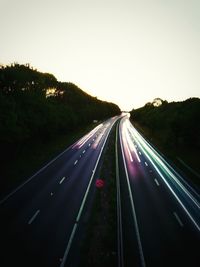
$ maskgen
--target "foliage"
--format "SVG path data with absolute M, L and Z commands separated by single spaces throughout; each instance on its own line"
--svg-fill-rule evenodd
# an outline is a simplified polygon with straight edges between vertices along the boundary
M 117 105 L 100 100 L 85 93 L 75 85 L 71 83 L 63 83 L 58 81 L 52 74 L 46 73 L 42 73 L 32 68 L 29 64 L 22 65 L 16 63 L 9 66 L 0 66 L 0 148 L 6 151 L 10 148 L 15 148 L 29 143 L 38 141 L 42 142 L 54 138 L 59 134 L 63 134 L 81 127 L 92 122 L 94 120 L 102 120 L 120 113 L 120 109 Z M 53 89 L 53 94 L 48 95 L 48 89 Z
M 133 121 L 135 121 L 149 129 L 153 135 L 159 136 L 165 146 L 176 147 L 190 146 L 193 147 L 200 147 L 200 125 L 199 121 L 200 115 L 200 98 L 190 98 L 182 102 L 175 102 L 167 103 L 166 101 L 162 101 L 162 103 L 159 107 L 152 104 L 155 102 L 146 104 L 144 107 L 131 111 L 131 117 Z

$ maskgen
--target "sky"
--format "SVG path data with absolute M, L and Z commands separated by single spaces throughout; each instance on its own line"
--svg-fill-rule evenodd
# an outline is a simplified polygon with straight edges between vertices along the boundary
M 200 97 L 200 0 L 195 0 L 0 0 L 0 63 L 5 65 L 15 62 L 22 64 L 29 63 L 40 71 L 52 73 L 59 81 L 72 82 L 88 93 L 100 99 L 116 103 L 122 110 L 127 111 L 140 107 L 157 97 L 170 101 L 181 101 L 191 97 Z

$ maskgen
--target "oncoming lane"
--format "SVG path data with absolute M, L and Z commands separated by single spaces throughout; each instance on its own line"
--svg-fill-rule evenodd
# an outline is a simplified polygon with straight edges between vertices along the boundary
M 124 164 L 127 169 L 127 174 L 130 185 L 138 228 L 139 237 L 142 244 L 137 244 L 141 247 L 144 258 L 143 260 L 141 256 L 141 266 L 182 266 L 183 263 L 193 267 L 200 259 L 197 247 L 200 245 L 199 230 L 199 209 L 198 200 L 181 182 L 178 177 L 174 177 L 176 172 L 171 170 L 158 153 L 154 151 L 144 138 L 139 134 L 126 117 L 121 120 L 119 131 L 121 141 L 121 149 L 124 154 Z M 170 182 L 174 178 L 174 183 Z M 136 224 L 133 219 L 134 227 Z
M 95 183 L 97 167 L 100 163 L 101 156 L 112 128 L 118 117 L 107 120 L 62 153 L 39 171 L 30 179 L 2 200 L 0 205 L 1 225 L 0 233 L 3 246 L 0 259 L 0 265 L 5 267 L 14 264 L 21 266 L 65 266 L 70 257 L 69 253 L 73 244 L 76 231 L 83 225 L 81 218 L 86 208 L 86 201 L 89 195 L 94 194 Z M 12 254 L 12 259 L 8 256 Z M 93 197 L 90 197 L 91 202 Z

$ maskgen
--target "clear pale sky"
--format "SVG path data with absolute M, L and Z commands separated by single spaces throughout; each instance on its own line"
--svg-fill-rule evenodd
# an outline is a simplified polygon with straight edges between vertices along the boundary
M 101 99 L 114 102 L 124 110 L 130 110 L 141 106 L 157 97 L 170 101 L 183 100 L 190 97 L 200 97 L 200 0 L 0 0 L 0 63 L 5 64 L 16 62 L 24 64 L 29 63 L 40 71 L 53 73 L 59 81 L 71 81 L 85 91 Z

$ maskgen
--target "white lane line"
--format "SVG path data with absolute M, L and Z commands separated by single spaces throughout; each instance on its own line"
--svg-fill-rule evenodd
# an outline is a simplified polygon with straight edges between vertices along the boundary
M 32 223 L 40 212 L 40 210 L 37 210 L 30 220 L 28 222 L 29 225 Z
M 123 238 L 122 223 L 121 198 L 120 186 L 119 173 L 119 163 L 118 154 L 118 150 L 117 143 L 118 145 L 118 140 L 119 122 L 116 127 L 116 132 L 115 147 L 115 151 L 116 169 L 116 180 L 117 206 L 117 227 L 118 247 L 118 267 L 124 267 L 124 261 L 123 244 Z
M 130 159 L 131 162 L 133 162 L 133 159 L 129 148 L 127 144 L 127 149 Z
M 75 232 L 76 232 L 77 224 L 78 223 L 75 223 L 71 234 L 70 237 L 67 248 L 65 251 L 64 255 L 62 259 L 62 261 L 60 265 L 60 267 L 64 267 L 65 263 L 66 260 L 71 246 Z
M 176 199 L 186 213 L 191 220 L 198 230 L 199 231 L 200 231 L 200 227 L 193 217 L 192 216 L 188 210 L 177 195 L 170 185 L 165 178 L 161 172 L 150 157 L 144 149 L 143 151 L 144 153 L 150 162 L 153 166 L 156 171 L 160 176 L 170 191 Z
M 73 229 L 71 233 L 70 238 L 67 245 L 60 267 L 64 267 L 66 262 L 69 251 L 70 250 L 73 239 L 76 232 L 77 224 L 78 223 L 84 207 L 85 205 L 86 200 L 92 183 L 94 175 L 100 160 L 104 148 L 109 135 L 112 128 L 115 122 L 116 121 L 114 121 L 111 126 L 109 130 L 102 146 L 94 168 L 94 171 L 90 178 L 89 183 L 86 190 L 85 194 L 80 207 L 79 210 L 76 220 L 76 222 L 73 227 Z
M 89 146 L 91 146 L 90 142 L 88 145 Z
M 82 153 L 83 153 L 84 155 L 85 151 L 84 149 Z
M 51 196 L 53 196 L 53 192 L 51 192 Z
M 140 254 L 141 266 L 144 267 L 146 266 L 142 245 L 140 235 L 137 219 L 135 207 L 133 200 L 133 198 L 130 183 L 130 179 L 128 173 L 127 167 L 125 159 L 124 151 L 122 143 L 122 138 L 120 134 L 119 132 L 119 134 L 120 146 L 123 160 L 123 164 L 125 169 L 126 179 L 128 187 L 130 202 L 131 202 L 132 212 L 135 227 L 137 242 L 138 242 L 139 254 Z M 120 122 L 121 125 L 122 121 L 122 119 Z
M 73 146 L 78 142 L 76 142 L 70 146 L 62 152 L 59 154 L 45 165 L 39 170 L 29 178 L 23 183 L 20 185 L 10 193 L 1 200 L 0 201 L 0 205 L 6 201 L 7 201 L 7 199 L 11 197 L 18 191 L 28 183 L 32 180 L 39 174 L 43 171 L 49 166 L 53 163 L 58 159 L 65 153 L 69 150 L 73 148 Z
M 173 213 L 178 222 L 181 227 L 183 227 L 183 224 L 181 220 L 177 214 L 178 213 L 174 212 Z
M 66 177 L 64 177 L 60 180 L 59 184 L 60 184 L 64 181 Z
M 157 179 L 154 179 L 154 180 L 158 187 L 160 185 Z
M 74 165 L 76 165 L 78 161 L 77 159 L 74 163 Z
M 147 162 L 145 162 L 145 165 L 148 166 Z
M 141 154 L 140 150 L 138 153 L 141 155 Z

